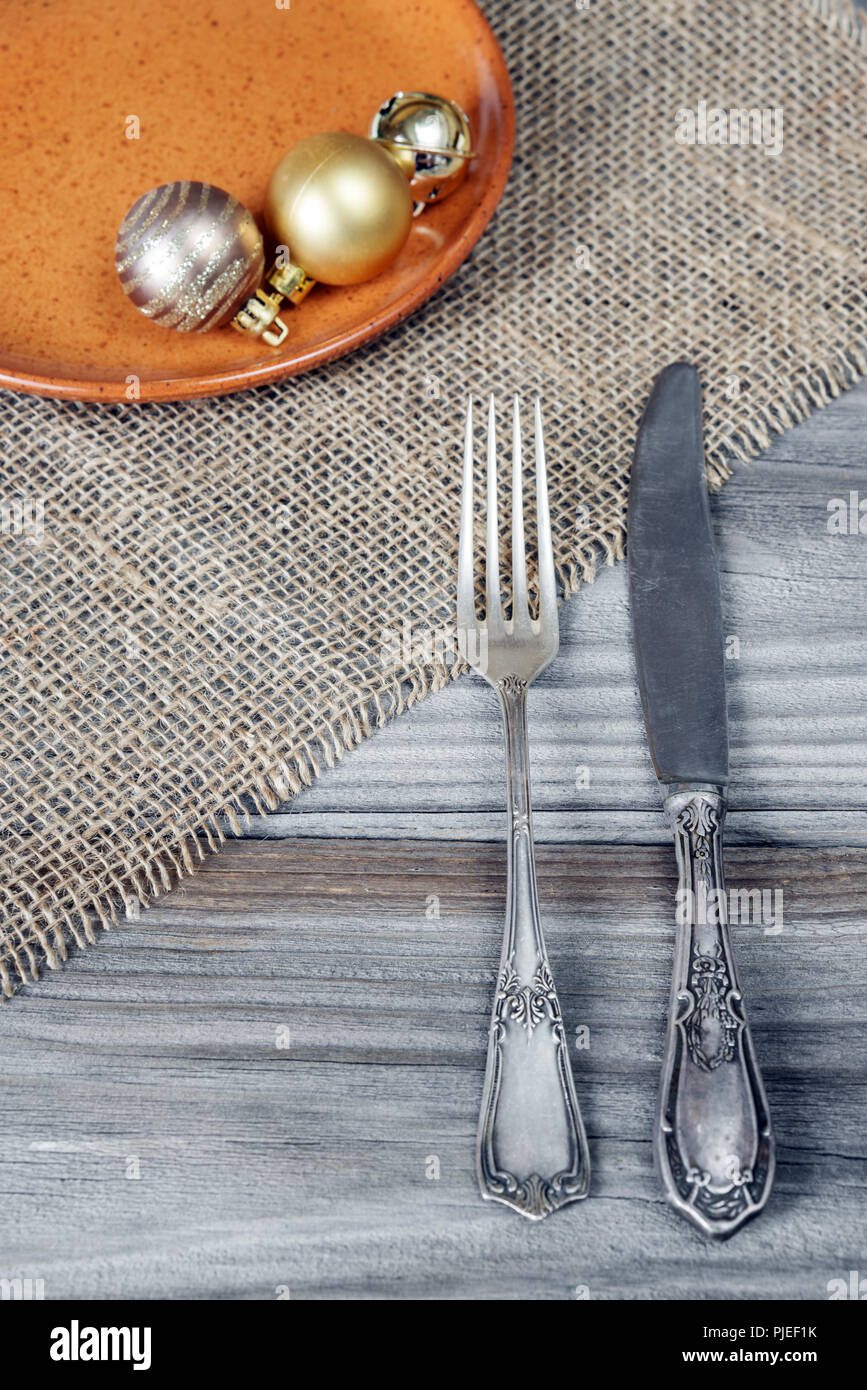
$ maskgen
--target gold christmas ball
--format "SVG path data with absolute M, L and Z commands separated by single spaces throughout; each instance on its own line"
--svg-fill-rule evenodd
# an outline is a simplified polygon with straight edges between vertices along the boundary
M 268 227 L 277 244 L 288 246 L 290 257 L 314 280 L 333 285 L 353 284 L 373 278 L 394 261 L 408 237 L 412 216 L 412 200 L 405 174 L 384 147 L 364 137 L 346 133 L 324 133 L 304 139 L 283 157 L 273 172 L 266 195 L 265 211 Z
M 119 229 L 115 249 L 115 263 L 121 286 L 139 310 L 158 324 L 184 332 L 201 332 L 226 324 L 260 284 L 264 269 L 264 249 L 261 235 L 251 213 L 228 192 L 202 182 L 180 181 L 156 187 L 140 197 L 129 209 Z
M 411 182 L 411 193 L 417 203 L 439 202 L 454 191 L 465 178 L 473 154 L 469 122 L 461 108 L 446 98 L 423 92 L 398 92 L 381 106 L 372 123 L 370 135 L 386 146 L 406 170 Z

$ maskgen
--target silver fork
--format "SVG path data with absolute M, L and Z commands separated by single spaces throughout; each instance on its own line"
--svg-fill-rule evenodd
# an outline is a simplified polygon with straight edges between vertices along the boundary
M 528 604 L 522 495 L 520 407 L 515 397 L 512 487 L 512 619 L 505 621 L 501 604 L 497 509 L 497 477 L 494 400 L 491 396 L 488 423 L 487 462 L 486 623 L 477 623 L 474 596 L 472 399 L 468 404 L 465 446 L 457 591 L 458 639 L 463 657 L 498 691 L 504 722 L 509 817 L 507 903 L 502 953 L 490 1028 L 484 1091 L 478 1131 L 478 1175 L 483 1198 L 505 1203 L 533 1220 L 588 1195 L 589 1156 L 572 1077 L 567 1038 L 542 933 L 537 894 L 531 815 L 526 699 L 527 688 L 558 652 L 559 632 L 540 405 L 536 399 L 535 433 L 539 571 L 539 618 L 531 620 Z

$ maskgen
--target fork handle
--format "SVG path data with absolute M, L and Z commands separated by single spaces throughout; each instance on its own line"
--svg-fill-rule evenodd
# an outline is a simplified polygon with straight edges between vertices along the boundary
M 766 1098 L 743 1005 L 727 918 L 722 852 L 725 800 L 722 787 L 688 786 L 666 797 L 665 807 L 675 834 L 679 873 L 676 954 L 655 1139 L 655 1155 L 666 1192 L 674 1207 L 708 1236 L 726 1238 L 763 1208 L 771 1189 L 774 1167 L 774 1146 Z
M 501 961 L 490 1029 L 484 1092 L 478 1132 L 478 1173 L 482 1196 L 511 1206 L 527 1217 L 535 1220 L 587 1195 L 589 1179 L 587 1144 L 574 1089 L 566 1034 L 542 934 L 537 893 L 531 815 L 526 708 L 527 681 L 509 674 L 496 683 L 503 713 L 506 751 L 509 818 L 506 916 Z

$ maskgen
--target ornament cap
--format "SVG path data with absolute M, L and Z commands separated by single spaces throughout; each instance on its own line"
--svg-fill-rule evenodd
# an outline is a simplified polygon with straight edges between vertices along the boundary
M 252 337 L 260 338 L 271 346 L 280 346 L 288 334 L 288 328 L 278 316 L 281 305 L 281 296 L 276 294 L 270 295 L 263 289 L 258 289 L 241 307 L 232 319 L 231 324 L 236 330 Z
M 278 260 L 267 276 L 267 281 L 279 295 L 289 299 L 294 304 L 300 304 L 317 282 L 306 273 L 301 267 L 290 262 L 282 263 Z

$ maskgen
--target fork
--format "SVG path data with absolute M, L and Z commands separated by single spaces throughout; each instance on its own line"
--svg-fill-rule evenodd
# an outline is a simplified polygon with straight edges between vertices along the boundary
M 559 630 L 540 403 L 535 404 L 535 442 L 539 589 L 538 620 L 531 619 L 528 603 L 522 493 L 520 403 L 514 400 L 512 491 L 512 617 L 505 621 L 501 604 L 497 506 L 497 475 L 494 396 L 487 415 L 486 622 L 478 624 L 475 611 L 473 543 L 473 400 L 468 401 L 462 495 L 457 590 L 458 643 L 462 656 L 498 691 L 504 722 L 509 818 L 506 915 L 501 959 L 490 1027 L 485 1081 L 477 1144 L 477 1168 L 482 1198 L 503 1203 L 534 1220 L 588 1195 L 589 1159 L 585 1134 L 575 1094 L 566 1034 L 542 932 L 537 893 L 531 816 L 526 689 L 558 652 Z

